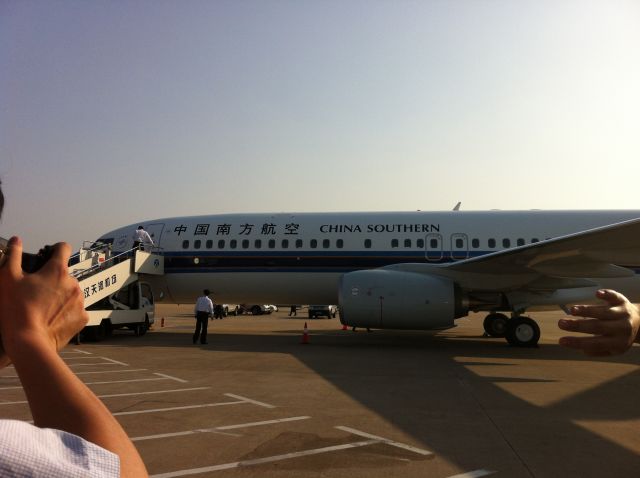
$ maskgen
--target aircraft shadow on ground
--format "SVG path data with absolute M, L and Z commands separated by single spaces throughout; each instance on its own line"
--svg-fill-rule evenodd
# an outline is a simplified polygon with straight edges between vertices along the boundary
M 540 465 L 539 457 L 532 460 L 539 468 L 527 471 L 530 476 L 635 476 L 639 460 L 633 451 L 596 434 L 579 425 L 580 421 L 620 421 L 640 419 L 640 371 L 635 370 L 599 386 L 586 386 L 585 390 L 545 406 L 539 406 L 505 391 L 504 384 L 532 383 L 543 385 L 557 380 L 544 378 L 545 362 L 572 361 L 586 367 L 601 361 L 615 364 L 640 365 L 637 352 L 606 359 L 588 358 L 554 344 L 542 344 L 539 349 L 514 348 L 501 341 L 476 337 L 392 331 L 314 331 L 309 345 L 301 345 L 300 329 L 260 335 L 252 334 L 217 333 L 212 326 L 208 346 L 192 345 L 190 334 L 165 331 L 140 338 L 119 332 L 105 342 L 114 345 L 190 348 L 202 347 L 213 352 L 266 353 L 290 354 L 346 394 L 428 447 L 432 451 L 464 468 L 478 468 L 477 461 L 462 453 L 450 454 L 451 447 L 438 444 L 452 442 L 442 437 L 457 433 L 482 434 L 487 440 L 502 441 L 506 454 L 521 450 L 528 431 L 535 427 L 538 443 L 533 450 L 524 449 L 536 456 L 547 452 L 547 464 Z M 513 377 L 513 366 L 523 359 L 540 361 L 540 377 Z M 476 366 L 498 367 L 505 375 L 481 376 L 469 369 Z M 530 456 L 518 456 L 521 471 L 527 469 Z M 455 417 L 454 422 L 463 429 L 453 431 L 447 417 Z M 460 426 L 460 418 L 465 418 L 465 424 Z M 571 473 L 583 469 L 580 475 Z

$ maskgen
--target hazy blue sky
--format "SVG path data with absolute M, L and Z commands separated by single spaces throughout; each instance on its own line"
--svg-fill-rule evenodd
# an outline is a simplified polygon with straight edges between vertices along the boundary
M 640 1 L 432 1 L 268 0 L 246 1 L 0 1 L 0 171 L 7 200 L 0 235 L 22 234 L 28 248 L 63 239 L 77 245 L 117 226 L 159 217 L 226 212 L 450 209 L 460 200 L 464 209 L 640 208 Z

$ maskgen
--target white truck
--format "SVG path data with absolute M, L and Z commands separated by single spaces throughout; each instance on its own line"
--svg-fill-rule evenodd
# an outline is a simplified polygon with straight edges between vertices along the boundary
M 70 269 L 72 274 L 77 277 L 85 300 L 85 308 L 89 316 L 89 321 L 81 333 L 81 339 L 100 340 L 109 335 L 113 330 L 125 328 L 131 330 L 138 336 L 144 335 L 154 322 L 154 297 L 150 284 L 144 281 L 145 275 L 158 275 L 164 273 L 164 261 L 161 255 L 139 250 L 132 250 L 113 256 L 108 244 L 95 244 L 86 249 L 81 249 Z
M 135 281 L 117 292 L 97 302 L 86 309 L 89 316 L 89 320 L 81 335 L 82 338 L 98 341 L 110 335 L 113 330 L 126 328 L 133 331 L 136 336 L 143 336 L 154 323 L 155 315 L 154 299 L 151 287 L 147 282 Z

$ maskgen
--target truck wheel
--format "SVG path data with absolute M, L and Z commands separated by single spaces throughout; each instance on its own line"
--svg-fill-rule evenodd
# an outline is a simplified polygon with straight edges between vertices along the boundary
M 262 312 L 260 307 L 256 305 L 252 307 L 251 310 L 252 315 L 261 315 Z
M 146 328 L 144 324 L 136 324 L 134 327 L 134 334 L 137 336 L 143 336 L 146 332 Z
M 97 342 L 104 340 L 109 334 L 109 325 L 107 320 L 103 320 L 98 326 L 94 326 L 90 327 L 90 333 L 88 334 L 90 339 Z

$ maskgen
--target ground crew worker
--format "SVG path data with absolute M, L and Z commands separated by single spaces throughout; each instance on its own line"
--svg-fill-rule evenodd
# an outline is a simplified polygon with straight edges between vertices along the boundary
M 199 339 L 201 344 L 207 344 L 207 334 L 208 318 L 214 314 L 214 309 L 213 302 L 209 296 L 210 292 L 207 288 L 203 292 L 203 296 L 198 297 L 194 310 L 196 321 L 196 326 L 193 338 L 193 344 L 196 344 Z

